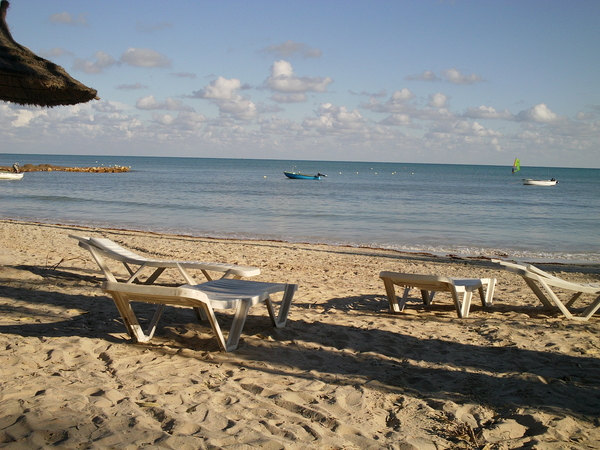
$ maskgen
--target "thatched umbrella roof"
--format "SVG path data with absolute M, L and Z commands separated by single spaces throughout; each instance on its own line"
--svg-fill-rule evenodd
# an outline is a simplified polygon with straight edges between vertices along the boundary
M 61 67 L 49 61 L 38 56 L 25 47 L 19 44 L 13 39 L 6 23 L 6 13 L 10 2 L 2 0 L 0 4 L 0 100 L 26 105 L 50 106 L 69 105 L 87 102 L 93 99 L 97 99 L 97 91 L 86 86 L 74 79 Z

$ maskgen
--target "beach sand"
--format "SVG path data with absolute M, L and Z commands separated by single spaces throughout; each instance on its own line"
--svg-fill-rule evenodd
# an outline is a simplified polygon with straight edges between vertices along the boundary
M 600 448 L 600 323 L 598 314 L 587 322 L 571 321 L 544 309 L 520 277 L 500 269 L 488 260 L 448 258 L 371 249 L 258 241 L 224 240 L 0 220 L 0 447 L 10 449 L 66 448 L 71 449 L 405 449 L 581 449 Z M 263 306 L 253 308 L 244 328 L 238 351 L 221 353 L 208 325 L 197 321 L 192 309 L 167 308 L 151 343 L 131 344 L 112 300 L 98 288 L 102 277 L 90 254 L 79 247 L 69 234 L 107 237 L 139 253 L 163 259 L 185 259 L 225 262 L 261 267 L 260 281 L 297 283 L 299 287 L 285 328 L 273 329 Z M 493 306 L 484 310 L 476 297 L 469 318 L 458 319 L 449 296 L 440 293 L 435 304 L 426 307 L 415 298 L 401 314 L 390 314 L 379 272 L 383 270 L 471 277 L 496 277 L 498 281 Z M 600 281 L 599 267 L 539 266 L 572 281 Z M 135 304 L 140 316 L 148 318 L 153 310 L 151 305 Z M 231 322 L 231 310 L 217 314 L 226 328 Z M 182 283 L 175 272 L 160 278 L 169 283 Z

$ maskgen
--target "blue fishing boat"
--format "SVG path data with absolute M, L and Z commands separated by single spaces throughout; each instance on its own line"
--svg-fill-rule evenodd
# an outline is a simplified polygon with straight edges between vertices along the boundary
M 292 179 L 316 180 L 321 180 L 322 178 L 328 176 L 319 172 L 318 174 L 314 175 L 305 174 L 295 171 L 295 167 L 290 171 L 284 171 L 284 175 L 289 178 Z

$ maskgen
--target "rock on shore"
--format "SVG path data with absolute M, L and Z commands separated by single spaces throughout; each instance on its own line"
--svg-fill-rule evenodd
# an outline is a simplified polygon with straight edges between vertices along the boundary
M 78 172 L 99 173 L 114 173 L 129 172 L 131 167 L 121 166 L 117 166 L 85 167 L 66 167 L 47 164 L 34 165 L 30 164 L 26 164 L 20 167 L 20 172 L 53 171 Z M 4 167 L 0 166 L 0 171 L 6 171 L 13 172 L 13 167 Z

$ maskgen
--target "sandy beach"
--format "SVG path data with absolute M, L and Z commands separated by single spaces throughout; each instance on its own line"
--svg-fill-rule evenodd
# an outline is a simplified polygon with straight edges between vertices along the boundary
M 600 448 L 600 314 L 586 322 L 574 321 L 544 309 L 522 279 L 486 260 L 449 258 L 372 249 L 259 241 L 238 241 L 0 220 L 0 447 L 10 449 L 141 449 L 448 449 L 583 449 Z M 299 284 L 286 328 L 273 329 L 264 307 L 253 308 L 243 331 L 238 351 L 221 353 L 207 323 L 198 321 L 192 309 L 167 308 L 151 343 L 132 344 L 111 298 L 100 290 L 101 275 L 95 262 L 68 234 L 108 238 L 143 255 L 164 259 L 183 259 L 233 263 L 262 269 L 256 280 Z M 449 296 L 441 293 L 432 307 L 421 304 L 416 295 L 401 314 L 390 314 L 379 272 L 383 270 L 465 277 L 494 277 L 498 280 L 493 306 L 484 310 L 476 297 L 469 318 L 458 319 Z M 570 281 L 600 281 L 600 266 L 542 265 L 538 266 Z M 134 305 L 141 317 L 151 318 L 152 305 Z M 231 310 L 218 314 L 226 329 L 231 317 Z M 183 284 L 175 272 L 160 279 Z

